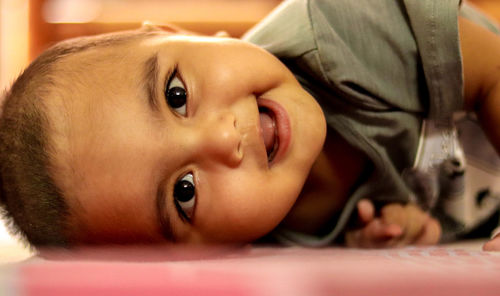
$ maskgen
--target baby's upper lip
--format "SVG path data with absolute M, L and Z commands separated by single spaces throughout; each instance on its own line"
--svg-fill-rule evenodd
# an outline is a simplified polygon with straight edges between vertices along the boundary
M 244 113 L 239 116 L 237 128 L 242 137 L 241 146 L 243 155 L 243 159 L 253 159 L 256 165 L 261 169 L 268 169 L 268 159 L 264 143 L 260 133 L 261 127 L 258 109 L 258 104 L 254 104 L 255 111 L 250 112 L 253 108 L 246 109 Z

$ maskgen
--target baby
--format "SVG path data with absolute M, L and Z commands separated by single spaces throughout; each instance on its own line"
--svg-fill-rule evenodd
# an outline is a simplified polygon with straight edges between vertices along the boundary
M 456 238 L 466 229 L 443 210 L 448 191 L 414 180 L 421 173 L 429 175 L 449 162 L 452 178 L 463 176 L 463 164 L 451 115 L 460 109 L 475 111 L 496 150 L 500 152 L 500 95 L 499 90 L 500 38 L 458 14 L 464 11 L 477 18 L 468 7 L 460 8 L 458 1 L 404 1 L 312 1 L 287 1 L 242 39 L 199 36 L 171 27 L 157 27 L 147 23 L 139 30 L 68 40 L 48 49 L 27 68 L 6 94 L 0 124 L 1 201 L 15 228 L 34 246 L 62 246 L 109 243 L 247 243 L 269 235 L 281 242 L 317 246 L 343 240 L 350 247 L 375 247 L 435 243 L 449 232 Z M 446 135 L 439 143 L 452 145 L 431 159 L 421 136 Z

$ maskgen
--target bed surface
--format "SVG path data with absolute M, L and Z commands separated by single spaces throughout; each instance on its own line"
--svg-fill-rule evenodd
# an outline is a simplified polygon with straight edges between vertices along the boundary
M 364 250 L 337 248 L 332 247 L 319 249 L 265 247 L 250 246 L 236 249 L 206 249 L 202 250 L 159 246 L 125 247 L 112 247 L 77 250 L 73 252 L 49 250 L 37 255 L 25 248 L 10 237 L 0 235 L 0 295 L 22 296 L 39 295 L 234 295 L 362 295 L 369 293 L 373 295 L 500 295 L 500 253 L 480 251 L 484 240 L 468 241 L 436 247 L 388 249 L 382 250 Z
M 49 251 L 43 255 L 51 259 L 35 256 L 22 261 L 0 264 L 0 295 L 220 295 L 366 295 L 455 295 L 500 295 L 500 254 L 480 251 L 478 242 L 461 245 L 435 247 L 376 250 L 362 250 L 338 248 L 311 249 L 297 248 L 250 247 L 235 249 L 201 251 L 160 247 L 133 247 L 86 249 L 73 252 Z

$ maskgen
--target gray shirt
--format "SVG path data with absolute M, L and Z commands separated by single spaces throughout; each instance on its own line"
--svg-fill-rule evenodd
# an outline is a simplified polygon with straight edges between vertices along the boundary
M 328 125 L 339 133 L 352 145 L 367 155 L 373 166 L 371 173 L 352 193 L 332 231 L 323 237 L 314 237 L 284 229 L 277 229 L 276 234 L 281 240 L 316 246 L 327 244 L 333 241 L 344 228 L 358 200 L 364 198 L 385 202 L 406 202 L 413 200 L 430 210 L 438 209 L 443 190 L 429 185 L 439 179 L 437 172 L 446 160 L 461 169 L 465 166 L 453 121 L 454 113 L 463 107 L 463 78 L 458 31 L 458 14 L 463 14 L 489 27 L 495 29 L 486 19 L 466 5 L 460 8 L 460 0 L 334 0 L 292 0 L 285 2 L 269 16 L 244 36 L 245 40 L 257 44 L 280 58 L 295 74 L 300 83 L 317 99 L 324 111 Z M 455 236 L 464 229 L 462 220 L 457 225 L 453 224 L 449 230 Z M 432 175 L 435 180 L 422 182 L 417 179 L 423 171 L 425 176 Z M 437 145 L 439 150 L 437 160 L 435 154 Z M 461 224 L 461 230 L 453 229 Z M 425 142 L 428 137 L 434 140 Z

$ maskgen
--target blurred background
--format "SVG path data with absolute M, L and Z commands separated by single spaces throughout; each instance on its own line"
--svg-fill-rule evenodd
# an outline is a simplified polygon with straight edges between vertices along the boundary
M 220 30 L 224 30 L 234 37 L 239 37 L 249 28 L 262 18 L 283 0 L 0 0 L 0 82 L 3 89 L 8 86 L 24 67 L 43 50 L 55 42 L 76 36 L 89 35 L 112 31 L 138 28 L 145 19 L 155 23 L 173 23 L 186 29 L 206 34 L 213 34 Z
M 193 31 L 208 34 L 212 34 L 220 30 L 224 30 L 234 37 L 240 36 L 283 0 L 0 0 L 0 88 L 5 89 L 26 65 L 43 50 L 55 42 L 75 36 L 95 34 L 111 31 L 136 28 L 146 19 L 154 23 L 172 23 Z M 469 0 L 492 17 L 500 21 L 500 0 Z
M 155 23 L 172 23 L 190 30 L 208 34 L 212 34 L 220 30 L 224 30 L 234 37 L 239 37 L 283 0 L 0 0 L 0 90 L 6 89 L 28 63 L 47 47 L 60 40 L 82 35 L 87 35 L 125 29 L 138 28 L 144 19 Z M 496 20 L 500 21 L 500 0 L 469 0 Z M 16 244 L 8 235 L 0 222 L 0 258 L 2 253 L 1 246 Z
M 212 34 L 220 30 L 224 30 L 234 37 L 239 37 L 249 28 L 257 22 L 283 0 L 0 0 L 0 88 L 5 89 L 26 65 L 42 51 L 55 42 L 75 36 L 96 34 L 111 31 L 137 28 L 145 19 L 155 23 L 172 23 L 187 29 L 207 34 Z M 500 21 L 500 0 L 468 0 L 483 10 L 493 18 Z

